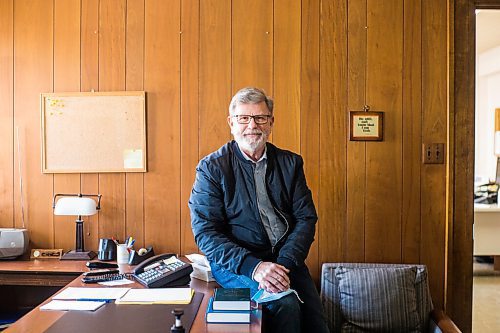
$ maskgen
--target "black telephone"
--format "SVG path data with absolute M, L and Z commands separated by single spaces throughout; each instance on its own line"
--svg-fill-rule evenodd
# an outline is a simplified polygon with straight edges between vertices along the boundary
M 168 287 L 188 285 L 190 279 L 190 274 L 193 270 L 191 265 L 180 260 L 172 252 L 155 256 L 144 261 L 133 270 L 133 275 L 136 280 L 148 288 Z
M 98 275 L 89 275 L 85 276 L 80 280 L 85 283 L 93 283 L 106 282 L 125 279 L 129 279 L 131 278 L 131 274 L 125 273 L 126 274 L 122 274 L 115 272 L 111 273 L 102 273 Z

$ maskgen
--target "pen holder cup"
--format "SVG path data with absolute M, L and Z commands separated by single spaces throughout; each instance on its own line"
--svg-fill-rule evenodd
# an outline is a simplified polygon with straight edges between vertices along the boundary
M 128 264 L 130 256 L 129 249 L 128 249 L 126 244 L 118 244 L 117 247 L 117 264 Z
M 116 258 L 116 245 L 112 239 L 103 238 L 99 239 L 98 255 L 98 259 L 102 261 L 108 261 L 115 260 Z
M 146 249 L 146 253 L 142 255 L 139 255 L 138 251 L 132 250 L 130 254 L 129 262 L 127 262 L 131 265 L 137 265 L 149 258 L 153 257 L 154 256 L 154 252 L 153 247 L 152 248 L 151 246 Z

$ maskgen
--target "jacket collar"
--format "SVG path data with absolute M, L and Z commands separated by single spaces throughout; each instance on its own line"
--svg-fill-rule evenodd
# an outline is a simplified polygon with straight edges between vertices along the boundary
M 247 160 L 255 164 L 265 160 L 267 159 L 267 145 L 264 149 L 264 151 L 261 157 L 258 161 L 254 161 L 246 154 L 242 151 L 238 144 L 236 145 L 240 151 L 242 156 Z
M 249 163 L 253 163 L 255 162 L 251 160 L 242 155 L 244 154 L 240 149 L 236 141 L 232 140 L 230 143 L 230 146 L 233 152 L 242 162 Z M 272 155 L 273 149 L 271 148 L 275 147 L 267 141 L 264 154 L 265 155 L 269 163 L 270 158 Z

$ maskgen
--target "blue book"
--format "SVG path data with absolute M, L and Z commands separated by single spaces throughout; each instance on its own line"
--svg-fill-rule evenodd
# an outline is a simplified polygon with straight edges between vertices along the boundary
M 250 288 L 216 288 L 214 292 L 214 296 L 213 307 L 214 310 L 250 310 Z
M 213 302 L 214 300 L 212 296 L 208 302 L 206 313 L 206 323 L 237 323 L 250 324 L 250 310 L 234 311 L 219 311 L 213 309 Z

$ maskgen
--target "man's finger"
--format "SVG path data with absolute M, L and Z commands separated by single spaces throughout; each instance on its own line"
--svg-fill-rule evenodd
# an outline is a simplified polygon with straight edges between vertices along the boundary
M 284 291 L 288 289 L 289 287 L 286 281 L 280 281 L 279 278 L 272 277 L 273 280 L 274 278 L 275 283 L 273 283 L 275 287 L 279 289 L 279 291 Z
M 275 286 L 268 280 L 267 280 L 264 282 L 265 286 L 265 290 L 269 292 L 275 293 L 279 291 L 279 289 Z
M 276 274 L 268 276 L 266 280 L 270 282 L 277 290 L 278 291 L 284 291 L 289 289 L 289 284 L 282 276 Z
M 274 271 L 281 271 L 285 274 L 288 274 L 289 272 L 289 270 L 284 266 L 277 264 L 273 264 L 273 267 L 272 267 Z
M 288 284 L 290 281 L 288 274 L 287 274 L 283 271 L 278 271 L 276 272 L 278 276 L 279 276 L 286 281 L 287 281 Z

